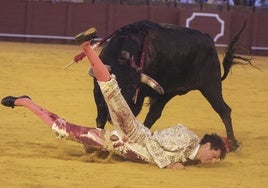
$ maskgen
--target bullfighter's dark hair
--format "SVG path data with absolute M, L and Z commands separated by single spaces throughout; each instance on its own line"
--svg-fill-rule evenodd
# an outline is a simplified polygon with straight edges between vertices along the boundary
M 221 137 L 215 133 L 211 133 L 213 134 L 205 134 L 203 138 L 201 139 L 200 144 L 201 145 L 205 144 L 209 142 L 211 144 L 210 148 L 216 150 L 220 149 L 221 150 L 220 159 L 221 160 L 223 160 L 225 158 L 226 152 L 226 146 Z

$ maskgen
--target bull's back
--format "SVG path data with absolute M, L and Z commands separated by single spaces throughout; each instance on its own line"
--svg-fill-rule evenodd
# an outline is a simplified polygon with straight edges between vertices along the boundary
M 217 75 L 220 68 L 219 63 L 217 57 L 217 53 L 213 41 L 208 35 L 204 34 L 199 31 L 188 28 L 167 24 L 161 24 L 156 25 L 154 24 L 149 30 L 149 39 L 152 50 L 150 52 L 151 56 L 152 54 L 151 61 L 153 62 L 150 66 L 158 66 L 158 71 L 155 75 L 160 84 L 164 85 L 166 89 L 183 88 L 191 90 L 199 87 L 200 80 L 202 79 L 201 77 L 205 75 L 207 70 L 213 70 L 217 72 Z M 211 61 L 207 61 L 208 57 L 210 57 Z M 150 67 L 146 70 L 151 70 L 151 67 Z M 148 22 L 145 26 L 148 27 Z

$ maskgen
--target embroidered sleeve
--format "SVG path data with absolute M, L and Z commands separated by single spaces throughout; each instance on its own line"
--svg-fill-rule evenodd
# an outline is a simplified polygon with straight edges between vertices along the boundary
M 168 157 L 165 153 L 163 149 L 159 144 L 154 138 L 147 138 L 146 141 L 146 147 L 148 151 L 151 155 L 154 161 L 157 165 L 159 168 L 163 168 L 169 164 L 171 163 L 171 162 Z

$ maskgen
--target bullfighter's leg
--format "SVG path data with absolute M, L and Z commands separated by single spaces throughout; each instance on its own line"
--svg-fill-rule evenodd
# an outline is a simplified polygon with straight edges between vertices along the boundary
M 21 106 L 25 107 L 35 114 L 38 117 L 42 120 L 60 137 L 64 137 L 68 139 L 72 140 L 97 150 L 102 150 L 106 148 L 105 144 L 106 131 L 102 129 L 93 128 L 76 125 L 68 122 L 61 118 L 57 115 L 41 107 L 35 103 L 27 96 L 15 97 L 9 96 L 4 98 L 3 98 L 1 102 L 3 105 L 8 107 Z
M 121 94 L 120 89 L 118 85 L 114 75 L 111 75 L 96 53 L 91 47 L 89 41 L 86 41 L 86 38 L 88 38 L 88 32 L 86 37 L 85 35 L 85 41 L 81 42 L 80 43 L 85 53 L 88 58 L 93 70 L 95 76 L 99 84 L 109 110 L 113 124 L 119 135 L 124 139 L 130 139 L 138 143 L 143 141 L 146 136 L 151 134 L 150 130 L 137 121 L 131 110 L 125 100 Z M 77 35 L 81 38 L 86 32 Z

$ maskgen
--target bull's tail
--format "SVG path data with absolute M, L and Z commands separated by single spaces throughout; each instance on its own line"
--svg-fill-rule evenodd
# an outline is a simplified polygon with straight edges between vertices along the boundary
M 222 79 L 222 81 L 226 78 L 229 72 L 231 67 L 235 64 L 246 64 L 244 63 L 235 61 L 235 59 L 243 60 L 244 61 L 248 64 L 252 65 L 251 62 L 251 58 L 241 57 L 242 56 L 237 56 L 233 53 L 235 53 L 235 49 L 234 47 L 235 45 L 238 41 L 242 32 L 244 31 L 246 24 L 246 19 L 240 31 L 234 36 L 232 40 L 228 46 L 227 50 L 226 48 L 225 56 L 223 60 L 223 63 L 224 73 L 221 79 Z

